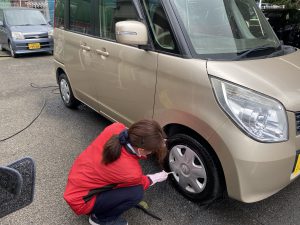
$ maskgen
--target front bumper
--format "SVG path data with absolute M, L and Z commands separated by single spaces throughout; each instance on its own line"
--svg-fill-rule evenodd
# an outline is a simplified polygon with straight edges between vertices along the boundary
M 15 52 L 15 54 L 23 54 L 41 52 L 49 52 L 53 51 L 53 39 L 51 38 L 42 38 L 38 39 L 33 39 L 17 40 L 13 40 L 11 43 L 12 47 Z M 29 49 L 29 44 L 33 44 L 31 43 L 40 43 L 40 48 L 36 49 Z
M 220 159 L 223 167 L 227 187 L 228 195 L 233 198 L 245 202 L 255 202 L 267 198 L 280 190 L 297 178 L 300 174 L 293 174 L 297 153 L 300 148 L 300 137 L 296 136 L 295 117 L 294 113 L 288 111 L 289 131 L 289 140 L 281 143 L 260 143 L 250 138 L 241 131 L 228 119 L 225 123 L 210 140 Z

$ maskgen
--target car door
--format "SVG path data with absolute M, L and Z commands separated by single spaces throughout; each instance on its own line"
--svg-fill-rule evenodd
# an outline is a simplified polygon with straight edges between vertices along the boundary
M 93 0 L 69 0 L 69 23 L 67 28 L 67 32 L 64 33 L 64 62 L 66 69 L 67 75 L 70 81 L 74 94 L 78 99 L 97 111 L 98 107 L 97 96 L 97 92 L 95 82 L 94 71 L 93 67 L 98 63 L 94 62 L 95 58 L 91 46 L 91 42 L 95 39 L 94 34 L 94 20 L 92 19 L 93 5 Z
M 100 111 L 109 117 L 122 122 L 128 126 L 135 121 L 142 118 L 152 118 L 154 102 L 156 79 L 157 61 L 158 53 L 151 51 L 146 51 L 135 46 L 130 46 L 117 43 L 115 36 L 115 23 L 120 21 L 129 20 L 140 20 L 134 4 L 131 0 L 125 0 L 107 1 L 104 0 L 99 2 L 99 25 L 98 23 L 99 38 L 92 47 L 96 52 L 98 59 L 98 66 L 94 67 L 99 101 Z

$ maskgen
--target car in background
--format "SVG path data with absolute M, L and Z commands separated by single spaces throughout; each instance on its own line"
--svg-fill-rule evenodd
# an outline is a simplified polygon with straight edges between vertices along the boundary
M 283 41 L 285 45 L 291 45 L 295 47 L 300 48 L 300 11 L 296 9 L 264 9 L 263 11 L 265 15 L 279 39 Z
M 0 51 L 5 49 L 9 51 L 12 57 L 16 57 L 20 54 L 23 54 L 37 52 L 48 52 L 52 54 L 53 50 L 53 30 L 52 26 L 48 23 L 44 16 L 40 11 L 36 9 L 22 8 L 6 8 L 4 9 L 0 9 Z

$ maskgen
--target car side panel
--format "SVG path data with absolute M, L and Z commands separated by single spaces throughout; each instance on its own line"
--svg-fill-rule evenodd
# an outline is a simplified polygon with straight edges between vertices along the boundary
M 64 54 L 63 61 L 65 65 L 66 71 L 68 77 L 74 94 L 76 98 L 85 103 L 97 111 L 98 106 L 98 102 L 97 87 L 95 83 L 95 75 L 94 71 L 98 68 L 98 62 L 96 56 L 93 51 L 86 50 L 83 46 L 89 48 L 94 40 L 96 38 L 85 35 L 68 31 L 64 31 L 64 53 L 58 52 L 58 47 L 55 54 Z
M 93 41 L 92 48 L 95 53 L 95 61 L 97 64 L 93 69 L 92 73 L 95 78 L 95 84 L 97 88 L 100 110 L 104 114 L 109 115 L 116 120 L 120 121 L 129 126 L 129 125 L 138 120 L 144 118 L 152 118 L 155 92 L 157 63 L 157 53 L 140 49 L 135 46 L 129 46 L 110 41 L 98 39 Z M 104 56 L 98 51 L 106 52 L 110 55 Z

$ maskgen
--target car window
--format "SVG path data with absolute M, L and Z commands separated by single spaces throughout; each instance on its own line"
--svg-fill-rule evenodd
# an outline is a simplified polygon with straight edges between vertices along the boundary
M 56 0 L 55 3 L 55 27 L 64 27 L 64 0 Z
M 28 10 L 24 9 L 26 10 L 9 10 L 5 11 L 4 16 L 5 14 L 6 23 L 11 26 L 17 26 L 36 25 L 40 25 L 47 24 L 47 23 L 43 15 L 40 11 L 36 10 Z
M 175 42 L 173 37 L 171 28 L 165 12 L 159 0 L 143 0 L 143 3 L 150 26 L 154 38 L 155 46 L 155 47 L 161 50 L 173 51 L 177 51 L 176 50 Z
M 135 7 L 132 1 L 130 0 L 102 0 L 104 1 L 99 1 L 99 11 L 98 9 L 99 17 L 99 28 L 98 26 L 100 37 L 111 40 L 116 40 L 115 29 L 115 25 L 117 22 L 129 20 L 139 20 L 139 18 Z
M 262 13 L 253 0 L 212 0 L 190 1 L 172 0 L 171 2 L 174 12 L 185 35 L 191 50 L 195 57 L 207 59 L 234 59 L 235 56 L 241 54 L 246 51 L 264 46 L 277 48 L 280 44 L 271 27 Z
M 70 30 L 86 34 L 93 34 L 93 28 L 92 24 L 91 15 L 92 9 L 91 0 L 70 0 L 70 24 L 69 26 Z

